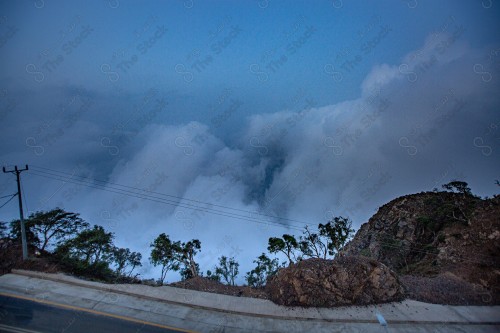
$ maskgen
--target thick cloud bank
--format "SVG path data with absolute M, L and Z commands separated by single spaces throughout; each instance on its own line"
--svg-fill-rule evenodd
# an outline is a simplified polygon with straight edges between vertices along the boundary
M 428 38 L 421 49 L 407 55 L 399 64 L 378 64 L 366 77 L 361 87 L 361 97 L 330 106 L 318 106 L 314 100 L 314 93 L 302 90 L 295 92 L 290 103 L 296 111 L 283 110 L 272 114 L 258 114 L 251 116 L 237 140 L 226 142 L 216 136 L 206 124 L 193 122 L 179 126 L 148 124 L 130 142 L 128 152 L 117 156 L 110 145 L 107 178 L 110 182 L 170 195 L 159 202 L 140 199 L 98 190 L 78 190 L 67 207 L 79 211 L 94 222 L 110 228 L 117 234 L 117 244 L 142 251 L 146 260 L 149 244 L 160 232 L 166 232 L 174 239 L 200 238 L 202 245 L 200 263 L 202 270 L 211 269 L 219 255 L 235 256 L 240 260 L 242 274 L 250 269 L 252 260 L 267 247 L 266 241 L 269 236 L 290 232 L 298 234 L 305 223 L 317 224 L 337 215 L 349 216 L 357 227 L 371 216 L 380 205 L 399 195 L 432 189 L 455 178 L 467 180 L 476 192 L 483 195 L 495 193 L 494 179 L 498 179 L 499 149 L 498 89 L 499 59 L 491 56 L 489 49 L 475 50 L 445 34 L 435 34 Z M 142 273 L 149 276 L 154 270 L 147 264 Z M 96 171 L 90 168 L 88 175 L 97 176 Z M 107 142 L 101 134 L 101 146 Z
M 123 223 L 130 223 L 130 228 L 119 229 L 133 242 L 138 236 L 145 245 L 157 233 L 165 231 L 183 238 L 198 237 L 212 249 L 205 255 L 206 264 L 214 262 L 213 256 L 224 254 L 242 256 L 243 269 L 248 268 L 252 258 L 265 249 L 267 236 L 284 232 L 298 232 L 296 228 L 306 223 L 317 224 L 334 215 L 350 216 L 358 227 L 371 215 L 378 206 L 398 195 L 432 189 L 454 178 L 466 179 L 474 188 L 487 192 L 492 190 L 498 164 L 498 133 L 492 133 L 498 123 L 498 98 L 494 95 L 498 88 L 498 60 L 488 67 L 491 77 L 478 74 L 473 67 L 485 60 L 484 53 L 468 49 L 466 45 L 452 42 L 453 35 L 430 36 L 421 49 L 410 54 L 399 64 L 377 66 L 365 77 L 360 98 L 335 105 L 320 107 L 306 91 L 297 91 L 293 99 L 300 112 L 283 111 L 252 116 L 237 142 L 225 143 L 215 137 L 205 125 L 195 122 L 177 127 L 155 125 L 148 128 L 144 146 L 130 159 L 116 166 L 110 178 L 117 183 L 128 183 L 150 167 L 154 174 L 165 173 L 165 180 L 154 190 L 188 198 L 252 212 L 286 218 L 279 219 L 237 211 L 239 215 L 284 224 L 283 228 L 176 207 L 140 202 L 141 222 L 133 215 Z M 132 227 L 140 223 L 144 235 L 139 236 Z M 109 200 L 102 199 L 104 208 Z

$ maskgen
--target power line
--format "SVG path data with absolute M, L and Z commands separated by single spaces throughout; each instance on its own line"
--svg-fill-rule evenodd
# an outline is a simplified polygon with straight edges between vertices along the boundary
M 0 197 L 0 199 L 12 196 L 18 194 L 16 193 L 14 194 L 8 195 Z
M 269 221 L 265 221 L 254 218 L 241 215 L 235 213 L 227 212 L 206 207 L 202 207 L 187 203 L 182 203 L 179 201 L 174 201 L 149 195 L 137 193 L 104 185 L 94 184 L 85 184 L 85 181 L 73 180 L 60 176 L 42 173 L 38 170 L 31 173 L 31 174 L 47 178 L 65 182 L 97 189 L 138 198 L 151 201 L 165 204 L 183 208 L 206 212 L 212 214 L 256 223 L 269 224 L 299 230 L 303 230 L 303 227 L 292 225 L 287 225 L 282 223 Z M 211 205 L 208 202 L 207 205 Z
M 6 201 L 1 207 L 0 205 L 0 208 L 2 208 L 14 198 L 17 194 L 18 193 L 11 195 L 11 198 Z
M 221 208 L 237 211 L 244 213 L 263 216 L 302 224 L 310 226 L 312 223 L 283 217 L 245 210 L 212 203 L 187 198 L 153 191 L 148 190 L 134 187 L 96 179 L 88 177 L 80 176 L 65 172 L 51 169 L 39 166 L 31 166 L 37 169 L 42 169 L 50 171 L 50 172 L 39 170 L 37 171 L 52 175 L 54 172 L 57 177 L 60 174 L 70 175 L 72 177 L 76 177 L 87 180 L 91 181 L 90 183 L 98 182 L 126 188 L 138 191 L 150 193 L 162 196 L 171 197 L 175 199 L 208 205 Z
M 151 201 L 184 208 L 207 212 L 216 215 L 262 224 L 271 224 L 276 226 L 287 227 L 291 229 L 302 230 L 304 229 L 291 225 L 287 225 L 277 222 L 264 221 L 247 217 L 233 213 L 210 209 L 192 205 L 190 204 L 183 204 L 179 202 L 173 202 L 166 199 L 160 198 L 153 196 L 115 188 L 108 186 L 96 184 L 85 184 L 85 181 L 73 180 L 67 177 L 55 175 L 41 171 L 32 172 L 31 173 L 38 176 L 56 180 L 75 184 L 119 194 L 125 195 Z M 397 245 L 387 242 L 380 242 L 380 244 L 388 248 L 400 249 L 406 247 L 410 248 L 412 244 L 404 245 Z M 416 252 L 424 254 L 439 255 L 439 253 L 426 250 L 412 248 L 409 252 Z M 469 258 L 459 258 L 463 261 L 478 264 L 480 261 L 468 259 Z M 6 205 L 16 194 L 15 194 L 4 204 L 0 208 Z M 493 258 L 493 256 L 488 256 L 484 255 L 483 257 L 487 258 L 488 257 Z M 208 202 L 207 205 L 211 205 Z
M 60 176 L 56 176 L 38 173 L 39 171 L 31 173 L 38 176 L 84 186 L 110 192 L 129 196 L 137 198 L 174 206 L 210 213 L 216 215 L 228 217 L 263 224 L 272 224 L 278 226 L 292 228 L 290 229 L 302 230 L 302 228 L 297 226 L 284 224 L 277 222 L 265 221 L 229 212 L 226 212 L 206 207 L 202 207 L 189 204 L 185 204 L 149 195 L 141 194 L 111 187 L 106 188 L 104 185 L 90 185 L 82 183 L 78 180 L 74 181 Z
M 213 214 L 257 223 L 270 224 L 297 230 L 303 230 L 303 228 L 295 225 L 286 225 L 282 223 L 276 222 L 265 221 L 254 218 L 244 216 L 239 214 L 197 206 L 189 203 L 183 203 L 147 194 L 138 193 L 106 185 L 95 184 L 87 180 L 129 188 L 138 191 L 156 194 L 175 198 L 179 200 L 185 200 L 203 204 L 209 206 L 221 207 L 256 215 L 278 218 L 290 221 L 296 221 L 311 226 L 311 223 L 269 215 L 256 213 L 240 209 L 233 208 L 221 205 L 217 205 L 206 202 L 195 200 L 185 198 L 147 190 L 91 178 L 76 175 L 60 171 L 34 166 L 37 168 L 52 171 L 52 173 L 38 170 L 35 172 L 43 174 L 36 174 L 39 176 L 89 187 L 99 189 L 110 192 L 129 196 L 175 206 L 190 209 L 207 212 Z M 402 246 L 395 246 L 391 243 L 381 242 L 379 243 L 392 248 L 397 248 Z M 412 251 L 431 254 L 436 254 L 431 251 L 412 249 Z M 58 175 L 53 173 L 58 173 L 70 175 L 72 177 L 82 178 L 83 180 L 72 179 L 66 176 Z M 413 245 L 427 245 L 427 244 L 415 242 Z M 82 182 L 92 184 L 90 185 L 82 184 Z M 492 256 L 482 255 L 487 258 Z M 405 247 L 411 245 L 402 245 Z
M 145 196 L 140 194 L 124 191 L 120 189 L 111 190 L 106 188 L 101 185 L 96 185 L 96 186 L 84 184 L 66 179 L 57 178 L 46 175 L 40 174 L 33 172 L 32 174 L 43 177 L 56 180 L 84 186 L 88 187 L 102 190 L 110 192 L 129 196 L 137 198 L 165 204 L 183 208 L 206 212 L 212 214 L 226 217 L 233 218 L 256 223 L 265 224 L 269 224 L 282 227 L 286 227 L 292 229 L 298 230 L 302 230 L 302 228 L 291 225 L 286 225 L 282 223 L 268 221 L 264 221 L 251 218 L 227 212 L 223 212 L 215 210 L 209 208 L 205 208 L 197 206 L 180 204 L 180 202 L 170 202 L 164 199 L 151 196 Z

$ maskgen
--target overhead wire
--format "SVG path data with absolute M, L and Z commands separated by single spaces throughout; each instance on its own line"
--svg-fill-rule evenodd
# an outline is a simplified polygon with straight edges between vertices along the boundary
M 96 182 L 103 183 L 126 188 L 138 191 L 150 193 L 162 196 L 169 197 L 180 200 L 203 204 L 226 209 L 237 211 L 244 213 L 261 216 L 273 218 L 286 221 L 294 222 L 310 226 L 311 222 L 307 222 L 274 215 L 267 214 L 259 212 L 254 212 L 242 209 L 227 206 L 188 198 L 173 195 L 139 188 L 125 185 L 103 180 L 96 179 L 88 177 L 80 176 L 69 173 L 35 165 L 31 168 L 40 169 L 44 169 L 38 171 L 50 174 L 55 173 L 58 177 L 60 173 L 71 176 L 71 178 L 75 177 L 91 181 L 92 183 Z
M 14 194 L 1 206 L 0 205 L 0 209 L 2 208 L 14 198 L 17 194 L 18 193 Z
M 0 197 L 0 199 L 1 199 L 12 196 L 18 194 L 16 193 L 14 194 L 8 195 Z
M 185 200 L 200 203 L 209 206 L 226 207 L 221 205 L 217 205 L 209 203 L 161 193 L 100 180 L 93 179 L 88 177 L 78 176 L 64 172 L 43 168 L 53 172 L 52 173 L 41 170 L 31 170 L 31 173 L 38 176 L 93 188 L 137 198 L 193 210 L 201 211 L 216 215 L 242 220 L 255 223 L 268 224 L 298 230 L 304 230 L 303 227 L 276 222 L 259 220 L 259 219 L 249 217 L 238 214 L 214 209 L 206 207 L 202 207 L 187 203 L 182 203 L 181 200 Z M 138 191 L 173 197 L 180 201 L 175 201 L 168 199 L 162 198 L 148 194 L 137 193 L 132 191 L 118 188 L 108 185 L 95 184 L 90 182 L 86 180 L 89 179 L 107 184 L 111 184 L 115 186 L 120 186 Z M 411 251 L 428 254 L 437 255 L 435 252 L 421 249 L 412 249 Z M 259 214 L 253 212 L 227 207 L 230 209 L 241 211 L 256 215 L 271 217 L 276 217 L 271 215 Z M 380 244 L 390 248 L 400 248 L 402 247 L 388 242 L 381 242 Z M 57 172 L 64 174 L 70 175 L 71 177 L 53 174 Z M 462 258 L 465 261 L 475 263 L 478 261 Z M 74 177 L 84 178 L 83 180 L 71 179 Z M 298 220 L 286 219 L 287 220 L 297 221 Z M 38 169 L 43 167 L 35 167 Z M 311 223 L 306 225 L 312 225 Z
M 226 212 L 206 207 L 201 207 L 186 203 L 182 203 L 179 201 L 175 202 L 166 199 L 144 194 L 137 193 L 104 185 L 94 184 L 87 184 L 84 182 L 78 180 L 74 180 L 60 176 L 42 173 L 39 171 L 32 171 L 31 174 L 60 181 L 88 187 L 110 192 L 125 195 L 155 202 L 161 203 L 178 207 L 200 211 L 216 215 L 232 218 L 243 220 L 256 223 L 273 225 L 298 230 L 302 230 L 302 228 L 294 225 L 289 225 L 277 222 L 261 220 L 229 212 Z

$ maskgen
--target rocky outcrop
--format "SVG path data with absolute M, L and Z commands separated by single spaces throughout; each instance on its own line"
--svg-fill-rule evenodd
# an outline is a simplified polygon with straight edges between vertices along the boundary
M 351 256 L 349 257 L 340 257 L 334 260 L 310 259 L 302 261 L 279 270 L 277 274 L 268 279 L 266 290 L 271 300 L 279 305 L 313 307 L 330 307 L 348 305 L 362 305 L 402 300 L 404 292 L 395 273 L 386 266 L 374 260 L 361 256 Z
M 471 195 L 446 192 L 427 192 L 400 197 L 381 207 L 375 215 L 359 229 L 352 241 L 343 250 L 344 255 L 363 255 L 381 262 L 400 274 L 424 277 L 439 277 L 448 272 L 465 282 L 473 284 L 474 288 L 489 291 L 494 302 L 500 301 L 500 230 L 500 196 L 485 200 Z

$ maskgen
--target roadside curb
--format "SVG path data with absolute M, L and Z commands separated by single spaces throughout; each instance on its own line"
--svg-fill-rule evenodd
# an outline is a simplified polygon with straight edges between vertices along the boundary
M 319 309 L 313 308 L 320 317 L 308 316 L 306 315 L 298 316 L 294 314 L 289 316 L 272 314 L 260 311 L 246 312 L 215 306 L 209 306 L 188 302 L 184 302 L 167 298 L 140 294 L 136 292 L 127 291 L 116 288 L 121 285 L 108 285 L 110 286 L 96 285 L 103 283 L 83 280 L 79 281 L 74 277 L 60 273 L 54 274 L 32 271 L 13 269 L 10 274 L 12 274 L 66 284 L 78 287 L 95 289 L 101 291 L 129 296 L 151 301 L 166 303 L 193 308 L 230 314 L 256 317 L 283 320 L 290 320 L 311 321 L 335 323 L 379 323 L 374 313 L 373 319 L 334 318 L 325 318 L 321 312 L 323 308 Z M 500 321 L 485 322 L 483 321 L 472 321 L 463 317 L 452 308 L 450 308 L 456 315 L 456 320 L 441 321 L 431 320 L 409 320 L 387 319 L 388 324 L 440 324 L 445 325 L 450 324 L 473 325 L 500 325 Z M 229 302 L 233 301 L 240 302 L 245 298 L 227 295 L 223 295 L 223 298 L 227 298 Z M 203 292 L 189 291 L 193 293 L 201 293 L 221 296 L 217 294 Z M 302 309 L 304 308 L 292 308 L 282 307 L 287 310 Z M 185 291 L 186 289 L 172 287 L 168 286 L 170 288 Z M 366 308 L 361 306 L 357 306 L 357 308 Z M 333 309 L 324 308 L 331 311 Z M 272 302 L 268 300 L 261 301 Z M 275 306 L 279 306 L 272 303 Z M 377 305 L 372 306 L 377 307 Z
M 114 293 L 153 301 L 173 304 L 177 305 L 186 306 L 193 308 L 220 312 L 234 314 L 253 316 L 261 316 L 279 319 L 290 319 L 297 320 L 295 319 L 316 320 L 316 318 L 297 318 L 267 315 L 263 314 L 247 313 L 229 310 L 213 307 L 208 307 L 187 302 L 183 302 L 174 300 L 140 294 L 116 289 L 93 285 L 93 281 L 88 281 L 82 280 L 82 282 L 64 280 L 55 274 L 62 274 L 60 273 L 53 274 L 56 276 L 51 276 L 46 273 L 32 271 L 12 269 L 10 274 L 14 274 L 34 278 L 42 279 L 55 282 L 67 284 L 79 287 L 96 289 L 101 291 Z M 64 275 L 73 279 L 74 277 L 68 275 Z M 373 323 L 377 321 L 369 321 Z M 178 289 L 185 290 L 180 288 Z

